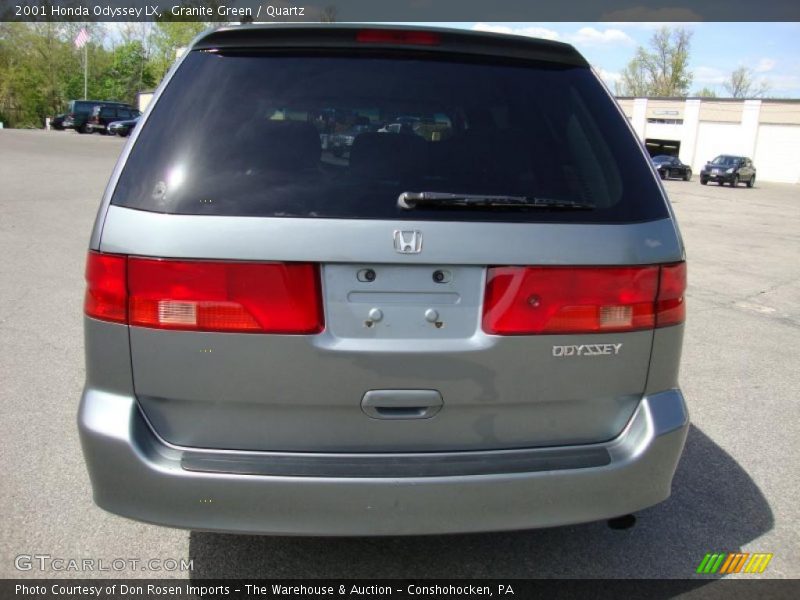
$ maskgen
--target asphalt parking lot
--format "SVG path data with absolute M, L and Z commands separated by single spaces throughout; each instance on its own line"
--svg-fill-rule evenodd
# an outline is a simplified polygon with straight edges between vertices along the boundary
M 83 379 L 81 310 L 85 253 L 94 216 L 108 176 L 124 143 L 121 139 L 61 132 L 0 130 L 0 412 L 2 423 L 0 506 L 0 577 L 122 576 L 127 577 L 586 577 L 690 577 L 706 551 L 774 552 L 766 577 L 800 578 L 800 374 L 800 186 L 759 182 L 754 189 L 699 185 L 699 180 L 666 182 L 687 246 L 689 265 L 688 317 L 681 376 L 693 423 L 669 501 L 640 513 L 635 528 L 615 531 L 602 523 L 523 532 L 406 538 L 340 539 L 235 536 L 176 530 L 137 523 L 105 513 L 93 505 L 74 422 Z M 15 556 L 35 554 L 68 559 L 193 559 L 193 572 L 125 570 L 99 574 L 15 569 Z

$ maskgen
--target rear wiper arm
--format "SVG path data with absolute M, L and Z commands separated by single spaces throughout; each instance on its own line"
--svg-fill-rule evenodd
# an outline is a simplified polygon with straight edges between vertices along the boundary
M 592 204 L 569 200 L 525 196 L 466 194 L 427 191 L 417 192 L 405 191 L 399 195 L 397 203 L 398 207 L 409 211 L 419 206 L 454 207 L 480 207 L 515 208 L 534 208 L 562 210 L 590 210 L 596 207 Z

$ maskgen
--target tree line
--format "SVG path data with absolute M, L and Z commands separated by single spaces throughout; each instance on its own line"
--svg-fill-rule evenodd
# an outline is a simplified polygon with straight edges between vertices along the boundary
M 116 24 L 113 30 L 105 23 L 45 22 L 27 23 L 0 22 L 0 121 L 11 127 L 42 127 L 45 117 L 64 113 L 68 100 L 83 98 L 84 50 L 76 48 L 74 41 L 79 31 L 84 27 L 90 36 L 85 55 L 88 60 L 88 99 L 121 101 L 135 104 L 138 92 L 154 88 L 176 58 L 176 50 L 187 45 L 195 35 L 212 25 L 208 22 L 176 21 Z M 616 94 L 628 96 L 684 97 L 689 95 L 693 78 L 689 65 L 692 32 L 685 29 L 664 27 L 654 32 L 647 46 L 640 46 L 616 83 Z M 731 73 L 729 81 L 723 84 L 725 91 L 733 98 L 762 97 L 768 93 L 768 85 L 756 81 L 752 69 L 741 67 Z M 704 88 L 693 93 L 697 96 L 717 96 L 712 90 Z
M 105 23 L 48 22 L 22 23 L 0 21 L 0 121 L 8 127 L 42 127 L 45 117 L 63 113 L 69 100 L 84 98 L 84 55 L 88 61 L 87 97 L 91 99 L 121 101 L 135 105 L 138 92 L 154 88 L 175 60 L 177 49 L 186 46 L 195 35 L 209 27 L 211 23 L 184 21 L 166 21 L 154 23 L 119 23 L 113 30 Z M 89 39 L 85 51 L 76 47 L 74 41 L 81 29 L 86 29 Z
M 692 31 L 682 28 L 662 27 L 653 33 L 647 46 L 639 46 L 616 84 L 616 94 L 625 96 L 646 97 L 685 97 L 689 95 L 693 77 L 689 64 Z M 741 66 L 730 73 L 728 80 L 722 83 L 723 88 L 730 98 L 755 98 L 767 96 L 770 86 L 764 81 L 756 81 L 753 70 L 745 66 Z M 700 89 L 691 95 L 703 97 L 716 97 L 716 93 L 707 87 Z

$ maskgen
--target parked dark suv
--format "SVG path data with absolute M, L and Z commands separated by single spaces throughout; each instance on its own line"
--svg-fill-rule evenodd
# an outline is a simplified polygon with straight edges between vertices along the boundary
M 678 380 L 685 312 L 686 263 L 678 227 L 660 182 L 620 108 L 582 56 L 568 44 L 522 37 L 442 29 L 332 25 L 251 26 L 222 28 L 197 38 L 161 87 L 118 161 L 99 210 L 88 253 L 85 316 L 86 381 L 78 418 L 83 451 L 99 507 L 145 522 L 205 530 L 312 535 L 390 535 L 499 530 L 562 525 L 626 515 L 667 499 L 690 423 Z M 375 124 L 419 121 L 420 136 L 361 131 L 341 158 L 321 146 L 328 114 L 354 115 Z
M 62 125 L 65 129 L 69 128 L 74 129 L 79 133 L 90 133 L 91 131 L 88 126 L 89 119 L 93 112 L 93 109 L 97 106 L 125 107 L 132 108 L 128 105 L 123 103 L 109 101 L 95 100 L 73 100 L 69 102 L 67 113 Z
M 741 182 L 746 183 L 747 187 L 753 187 L 756 179 L 756 169 L 750 158 L 732 155 L 720 155 L 715 158 L 704 166 L 700 174 L 700 180 L 701 184 L 706 185 L 709 181 L 716 182 L 720 185 L 727 183 L 735 187 Z
M 107 133 L 107 128 L 110 123 L 117 121 L 127 121 L 140 116 L 140 112 L 136 109 L 129 105 L 99 105 L 94 107 L 91 114 L 88 119 L 86 127 L 90 133 L 96 132 Z

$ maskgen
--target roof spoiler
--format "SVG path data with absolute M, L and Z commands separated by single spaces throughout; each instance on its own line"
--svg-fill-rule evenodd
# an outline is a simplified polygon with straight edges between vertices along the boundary
M 444 28 L 374 25 L 364 24 L 270 24 L 266 25 L 244 25 L 223 27 L 199 36 L 192 45 L 192 50 L 261 49 L 351 49 L 368 47 L 372 49 L 416 49 L 431 53 L 483 56 L 542 61 L 589 68 L 588 62 L 573 46 L 561 42 L 511 35 Z M 425 43 L 416 44 L 411 41 L 402 41 L 406 32 L 427 32 L 436 36 L 439 41 L 435 44 Z M 388 35 L 383 39 L 373 37 L 366 43 L 359 33 L 365 31 L 397 32 L 397 36 Z

